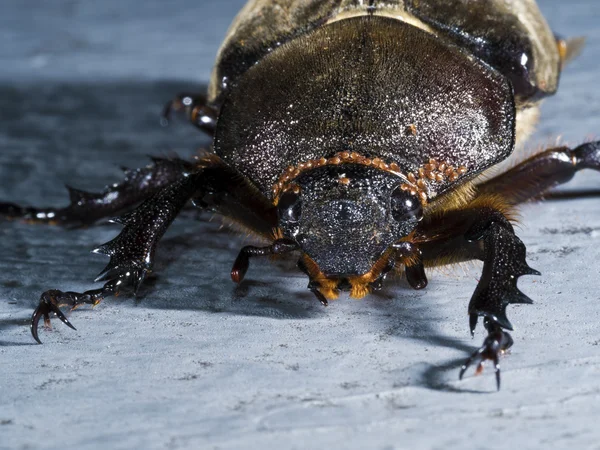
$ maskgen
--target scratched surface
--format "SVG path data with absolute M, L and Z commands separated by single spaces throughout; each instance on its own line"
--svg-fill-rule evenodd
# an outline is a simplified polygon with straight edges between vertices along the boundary
M 306 279 L 287 265 L 254 260 L 244 284 L 236 289 L 229 280 L 229 268 L 244 240 L 220 229 L 218 220 L 187 214 L 175 223 L 159 247 L 156 278 L 145 285 L 141 298 L 109 298 L 94 310 L 83 308 L 70 315 L 77 332 L 56 323 L 53 332 L 41 331 L 44 346 L 33 345 L 27 321 L 42 291 L 51 288 L 86 290 L 107 261 L 88 251 L 117 234 L 115 225 L 73 231 L 0 222 L 0 449 L 187 448 L 345 448 L 349 449 L 436 448 L 600 448 L 600 432 L 596 419 L 600 413 L 600 204 L 597 198 L 529 205 L 523 208 L 519 235 L 527 245 L 530 264 L 544 274 L 541 278 L 523 277 L 519 286 L 537 303 L 509 308 L 508 315 L 516 328 L 513 354 L 503 359 L 503 390 L 496 394 L 490 372 L 458 382 L 458 367 L 485 337 L 480 328 L 474 341 L 468 336 L 466 306 L 478 279 L 480 266 L 432 272 L 427 290 L 413 292 L 401 281 L 388 285 L 382 294 L 357 301 L 342 299 L 323 309 L 305 289 Z M 157 126 L 160 107 L 176 91 L 195 89 L 208 78 L 211 61 L 240 0 L 145 2 L 142 11 L 133 0 L 96 2 L 62 1 L 32 3 L 8 0 L 0 17 L 0 199 L 39 205 L 64 205 L 67 196 L 62 183 L 93 190 L 120 179 L 118 166 L 145 165 L 146 155 L 175 151 L 185 157 L 206 143 L 200 134 L 182 124 L 165 129 Z M 529 148 L 549 144 L 559 135 L 572 144 L 597 135 L 600 124 L 600 91 L 596 85 L 600 68 L 599 2 L 547 0 L 541 5 L 554 29 L 564 35 L 588 35 L 588 45 L 583 55 L 564 72 L 560 93 L 545 103 L 542 123 Z M 566 189 L 598 187 L 598 174 L 582 172 Z

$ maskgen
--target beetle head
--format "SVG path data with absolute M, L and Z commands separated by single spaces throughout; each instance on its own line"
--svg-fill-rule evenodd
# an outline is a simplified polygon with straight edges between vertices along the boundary
M 282 194 L 278 203 L 279 225 L 285 237 L 295 240 L 303 251 L 314 261 L 325 276 L 345 277 L 365 274 L 370 270 L 388 248 L 413 230 L 423 215 L 419 198 L 400 188 L 404 180 L 396 175 L 371 167 L 354 164 L 342 164 L 319 167 L 300 174 L 294 181 L 293 187 Z

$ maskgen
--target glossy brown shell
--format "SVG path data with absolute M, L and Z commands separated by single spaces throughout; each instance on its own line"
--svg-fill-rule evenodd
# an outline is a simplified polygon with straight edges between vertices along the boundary
M 538 8 L 535 0 L 391 0 L 370 2 L 358 0 L 250 0 L 235 19 L 219 52 L 209 91 L 210 98 L 218 104 L 222 97 L 223 89 L 234 84 L 243 73 L 269 53 L 284 43 L 301 36 L 329 22 L 357 15 L 373 14 L 396 18 L 432 33 L 445 41 L 454 43 L 498 70 L 514 84 L 517 107 L 524 106 L 556 91 L 560 72 L 560 61 L 554 36 Z
M 468 170 L 460 175 L 462 179 L 471 177 L 511 155 L 514 143 L 514 103 L 510 83 L 500 73 L 461 49 L 403 21 L 377 16 L 359 16 L 338 21 L 317 28 L 308 34 L 290 41 L 264 57 L 241 76 L 224 97 L 213 148 L 220 157 L 256 183 L 263 193 L 270 197 L 273 185 L 288 166 L 346 151 L 397 164 L 403 174 L 414 173 L 431 159 L 456 167 L 465 166 Z M 431 185 L 430 199 L 440 194 L 460 179 L 445 179 Z

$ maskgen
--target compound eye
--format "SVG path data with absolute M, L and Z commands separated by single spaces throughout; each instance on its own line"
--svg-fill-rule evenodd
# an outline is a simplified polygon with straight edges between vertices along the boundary
M 289 191 L 283 194 L 280 199 L 277 206 L 278 211 L 278 215 L 281 220 L 287 222 L 295 223 L 299 221 L 301 216 L 301 202 L 299 194 Z
M 419 222 L 423 217 L 423 211 L 421 203 L 416 195 L 411 195 L 409 191 L 405 191 L 398 187 L 393 192 L 391 196 L 391 213 L 393 218 L 398 222 Z

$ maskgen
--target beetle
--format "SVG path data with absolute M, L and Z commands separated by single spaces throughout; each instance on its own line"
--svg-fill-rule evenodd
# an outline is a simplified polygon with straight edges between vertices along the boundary
M 490 176 L 490 170 L 510 157 L 533 130 L 540 101 L 556 92 L 562 66 L 579 51 L 581 40 L 564 41 L 553 36 L 534 0 L 471 2 L 467 0 L 341 0 L 250 0 L 235 19 L 219 52 L 207 93 L 177 95 L 164 109 L 165 122 L 175 113 L 183 114 L 194 126 L 213 137 L 211 152 L 190 162 L 179 158 L 155 159 L 152 165 L 126 172 L 125 179 L 97 194 L 70 189 L 70 204 L 64 208 L 35 208 L 1 202 L 0 215 L 36 223 L 87 225 L 107 217 L 124 226 L 117 237 L 93 251 L 111 258 L 95 281 L 105 281 L 103 287 L 82 292 L 44 291 L 31 320 L 31 333 L 39 344 L 38 320 L 50 326 L 50 312 L 74 329 L 60 308 L 97 303 L 131 284 L 136 292 L 152 268 L 158 241 L 187 202 L 216 213 L 271 242 L 267 247 L 242 247 L 230 274 L 236 283 L 243 281 L 252 257 L 281 254 L 296 254 L 299 269 L 309 277 L 308 287 L 324 306 L 346 289 L 356 299 L 380 288 L 391 271 L 403 272 L 412 289 L 424 289 L 428 283 L 425 268 L 472 260 L 483 260 L 483 274 L 467 308 L 472 335 L 481 316 L 488 335 L 481 346 L 461 367 L 459 378 L 474 364 L 479 372 L 485 360 L 493 360 L 498 390 L 500 386 L 499 355 L 513 344 L 506 309 L 509 304 L 532 302 L 516 286 L 520 275 L 540 275 L 526 263 L 526 247 L 516 235 L 512 224 L 516 206 L 570 180 L 582 168 L 600 169 L 600 142 L 590 142 L 575 148 L 559 147 L 540 152 L 501 174 Z

